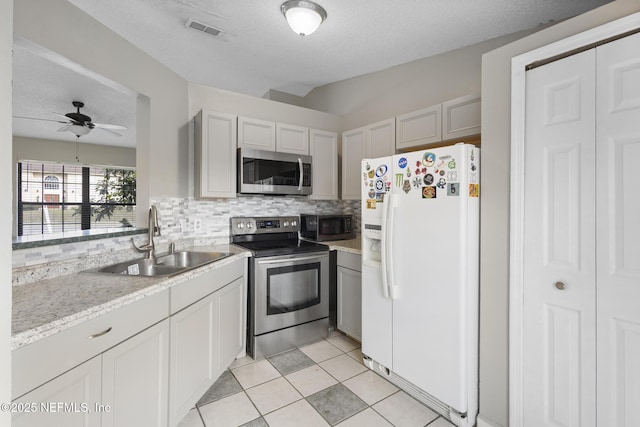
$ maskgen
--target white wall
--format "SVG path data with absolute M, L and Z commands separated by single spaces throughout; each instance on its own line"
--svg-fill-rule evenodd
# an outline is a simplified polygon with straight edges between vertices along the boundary
M 132 148 L 108 146 L 96 144 L 80 144 L 78 151 L 79 161 L 76 161 L 76 152 L 77 142 L 21 137 L 13 136 L 13 159 L 14 167 L 17 162 L 21 160 L 36 160 L 69 164 L 77 164 L 107 166 L 136 167 L 136 149 Z
M 509 264 L 509 194 L 510 164 L 511 60 L 515 56 L 627 15 L 640 10 L 640 0 L 619 0 L 541 31 L 485 54 L 482 60 L 482 145 L 481 256 L 480 405 L 481 419 L 504 426 L 508 426 L 508 330 Z
M 139 199 L 144 205 L 150 196 L 188 196 L 188 179 L 187 82 L 176 74 L 65 0 L 15 0 L 14 21 L 14 30 L 17 35 L 59 54 L 82 66 L 149 98 L 147 111 L 148 119 L 144 117 L 145 112 L 138 108 L 137 127 L 137 170 L 140 192 Z
M 505 36 L 431 57 L 396 66 L 385 70 L 356 77 L 319 87 L 311 91 L 305 98 L 305 105 L 309 108 L 344 116 L 344 130 L 352 129 L 439 103 L 465 95 L 481 92 L 481 58 L 484 53 L 517 39 L 530 32 Z
M 12 252 L 10 243 L 12 227 L 12 215 L 11 204 L 4 202 L 0 208 L 0 240 L 5 242 L 0 248 L 0 402 L 9 402 L 11 398 L 11 355 L 10 351 L 11 333 L 12 292 L 11 281 L 11 256 Z M 13 5 L 11 1 L 0 1 L 0 95 L 0 146 L 5 147 L 11 147 L 12 133 L 12 89 L 11 85 L 12 75 Z M 11 152 L 6 156 L 8 150 L 5 148 L 0 159 L 0 170 L 4 171 L 5 178 L 0 180 L 0 199 L 5 200 L 12 200 Z M 10 426 L 11 422 L 10 412 L 0 411 L 0 426 Z

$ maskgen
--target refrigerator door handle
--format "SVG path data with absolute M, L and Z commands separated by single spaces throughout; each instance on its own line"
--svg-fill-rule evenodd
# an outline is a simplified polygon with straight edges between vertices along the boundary
M 391 193 L 387 193 L 388 199 L 387 216 L 385 226 L 385 233 L 384 240 L 386 242 L 386 270 L 387 276 L 386 280 L 387 284 L 387 291 L 389 298 L 394 299 L 397 297 L 397 288 L 394 281 L 394 264 L 393 253 L 394 255 L 392 240 L 394 224 L 395 209 L 397 202 L 397 198 Z
M 391 202 L 391 193 L 387 193 L 387 201 L 383 204 L 382 217 L 382 222 L 383 230 L 381 242 L 381 266 L 383 295 L 385 298 L 389 298 L 388 275 L 387 269 L 388 263 L 387 261 L 388 257 L 387 238 L 388 222 L 388 215 L 389 209 Z

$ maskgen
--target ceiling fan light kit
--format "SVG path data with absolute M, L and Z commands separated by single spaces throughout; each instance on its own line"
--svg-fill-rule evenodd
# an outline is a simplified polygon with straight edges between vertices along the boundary
M 281 10 L 292 30 L 297 34 L 302 36 L 309 35 L 316 31 L 320 25 L 327 17 L 326 11 L 319 5 L 311 1 L 299 0 L 289 0 L 281 5 Z

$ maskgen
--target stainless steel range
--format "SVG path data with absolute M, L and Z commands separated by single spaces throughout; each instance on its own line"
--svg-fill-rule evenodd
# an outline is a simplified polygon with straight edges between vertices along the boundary
M 231 219 L 231 234 L 233 243 L 251 251 L 253 255 L 249 261 L 248 324 L 247 351 L 255 359 L 269 356 L 327 337 L 329 325 L 329 251 L 328 246 L 298 239 L 299 217 L 289 216 L 286 217 L 235 217 Z

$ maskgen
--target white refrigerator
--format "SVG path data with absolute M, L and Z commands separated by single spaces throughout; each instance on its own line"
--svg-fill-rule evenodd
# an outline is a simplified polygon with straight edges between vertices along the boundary
M 446 416 L 456 425 L 468 427 L 475 425 L 478 409 L 479 213 L 479 149 L 472 145 L 462 143 L 451 146 L 362 161 L 362 351 L 367 365 L 436 411 Z

